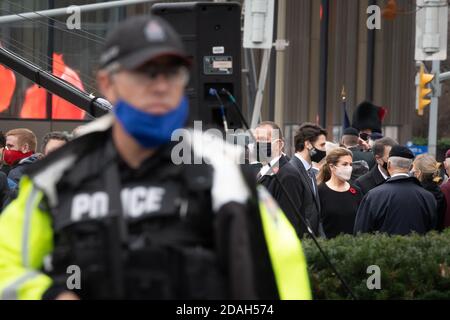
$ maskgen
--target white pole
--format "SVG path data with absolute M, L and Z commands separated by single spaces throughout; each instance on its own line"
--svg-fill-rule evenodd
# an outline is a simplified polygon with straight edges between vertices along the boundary
M 255 102 L 252 119 L 251 126 L 252 129 L 255 129 L 258 125 L 261 113 L 261 109 L 263 100 L 263 95 L 265 87 L 267 76 L 270 60 L 271 50 L 273 49 L 264 49 L 264 51 L 259 79 L 258 88 L 256 95 Z
M 436 157 L 437 153 L 437 137 L 438 115 L 438 107 L 440 92 L 440 83 L 439 79 L 440 67 L 440 61 L 433 61 L 433 68 L 432 73 L 435 74 L 433 93 L 431 99 L 429 123 L 428 153 Z
M 18 21 L 22 21 L 24 18 L 31 19 L 40 19 L 50 17 L 61 16 L 70 14 L 67 9 L 71 7 L 65 7 L 61 8 L 46 10 L 32 12 L 20 13 L 20 16 L 16 14 L 0 16 L 0 23 L 9 23 Z M 91 4 L 77 6 L 80 10 L 80 12 L 97 11 L 95 10 L 108 9 L 123 6 L 145 3 L 155 2 L 157 0 L 119 0 L 113 1 Z
M 275 97 L 275 122 L 283 127 L 284 127 L 285 94 L 284 90 L 285 88 L 285 67 L 286 55 L 285 51 L 277 51 L 276 56 L 276 66 Z M 277 33 L 277 39 L 286 39 L 286 10 L 287 4 L 286 0 L 278 0 L 278 10 Z

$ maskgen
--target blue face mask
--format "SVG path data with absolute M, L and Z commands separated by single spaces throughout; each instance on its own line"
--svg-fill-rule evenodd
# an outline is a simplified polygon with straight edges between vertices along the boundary
M 156 115 L 141 111 L 121 99 L 115 104 L 114 112 L 116 117 L 127 133 L 131 135 L 143 148 L 156 148 L 171 141 L 171 136 L 174 131 L 183 127 L 188 119 L 189 109 L 188 99 L 184 96 L 179 105 L 173 110 L 161 115 Z

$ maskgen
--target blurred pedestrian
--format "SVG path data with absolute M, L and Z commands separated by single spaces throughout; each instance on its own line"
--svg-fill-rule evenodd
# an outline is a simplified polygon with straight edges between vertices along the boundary
M 446 212 L 444 216 L 444 228 L 446 228 L 450 227 L 450 180 L 447 180 L 446 182 L 441 185 L 441 189 L 446 198 L 447 206 Z M 450 176 L 450 149 L 447 151 L 445 155 L 444 166 L 446 173 L 447 176 Z
M 344 148 L 337 148 L 329 152 L 326 157 L 326 162 L 322 167 L 318 179 L 318 187 L 321 205 L 321 216 L 323 220 L 323 227 L 327 238 L 333 238 L 340 234 L 352 234 L 355 222 L 356 214 L 360 203 L 362 199 L 362 194 L 359 189 L 349 183 L 352 173 L 352 152 Z
M 319 194 L 317 188 L 317 183 L 316 176 L 313 170 L 312 162 L 320 163 L 322 159 L 327 155 L 325 150 L 327 131 L 316 124 L 308 123 L 303 123 L 296 133 L 294 139 L 296 153 L 287 164 L 280 169 L 278 175 L 280 181 L 283 185 L 290 193 L 290 198 L 294 203 L 294 208 L 291 203 L 277 182 L 274 186 L 274 196 L 299 235 L 302 238 L 306 231 L 306 227 L 296 214 L 301 213 L 316 235 L 323 235 L 323 228 L 321 223 Z
M 397 145 L 396 141 L 388 137 L 386 137 L 376 141 L 372 149 L 377 165 L 374 167 L 367 173 L 356 180 L 355 184 L 361 191 L 364 195 L 372 189 L 382 184 L 389 178 L 389 174 L 387 170 L 387 166 L 389 154 L 393 146 Z
M 46 156 L 50 153 L 61 147 L 70 141 L 70 137 L 67 133 L 63 132 L 53 131 L 55 132 L 50 132 L 45 135 L 43 139 L 41 149 L 44 156 Z
M 322 167 L 325 163 L 326 162 L 326 158 L 324 157 L 319 163 L 312 162 L 312 169 L 315 175 L 316 175 L 316 180 Z M 326 141 L 325 146 L 326 155 L 327 155 L 333 150 L 340 147 L 339 144 L 330 141 Z
M 4 161 L 3 154 L 5 149 L 6 143 L 6 139 L 5 135 L 1 130 L 0 133 L 0 172 L 4 172 L 6 176 L 8 173 L 10 168 Z
M 382 134 L 378 132 L 373 132 L 375 133 L 370 134 L 368 143 L 370 148 L 372 149 L 376 141 L 379 140 L 383 138 L 383 136 Z
M 413 168 L 411 172 L 421 183 L 424 188 L 428 191 L 432 193 L 436 200 L 437 204 L 437 230 L 440 231 L 444 229 L 444 220 L 447 209 L 447 202 L 445 196 L 441 190 L 440 185 L 443 179 L 440 175 L 440 170 L 441 164 L 437 162 L 433 156 L 426 154 L 421 155 L 417 156 L 413 163 Z
M 280 128 L 276 123 L 270 121 L 266 121 L 260 123 L 254 132 L 254 134 L 256 141 L 254 150 L 258 161 L 263 165 L 257 174 L 257 182 L 262 185 L 264 185 L 272 194 L 273 190 L 273 185 L 274 179 L 273 175 L 278 173 L 278 172 L 283 166 L 289 162 L 288 157 L 283 154 L 283 150 L 285 144 L 282 132 Z
M 377 232 L 386 233 L 390 235 L 407 235 L 413 232 L 420 234 L 424 234 L 436 228 L 437 223 L 436 202 L 433 195 L 422 187 L 417 178 L 410 176 L 410 172 L 414 158 L 414 154 L 406 147 L 397 145 L 392 148 L 389 155 L 388 164 L 388 171 L 391 177 L 387 182 L 369 191 L 363 199 L 357 213 L 354 231 L 355 234 Z
M 369 151 L 366 151 L 361 147 L 359 133 L 356 128 L 349 127 L 344 130 L 342 138 L 342 144 L 353 153 L 353 163 L 360 162 L 364 161 L 367 166 L 367 171 L 362 174 L 364 174 L 375 166 L 376 163 L 374 157 L 373 153 Z
M 33 163 L 40 159 L 39 155 L 35 153 L 37 149 L 37 139 L 35 135 L 31 130 L 23 128 L 19 128 L 11 130 L 6 133 L 6 146 L 3 155 L 3 160 L 10 168 L 8 174 L 8 178 L 10 189 L 17 189 L 20 180 L 26 168 Z

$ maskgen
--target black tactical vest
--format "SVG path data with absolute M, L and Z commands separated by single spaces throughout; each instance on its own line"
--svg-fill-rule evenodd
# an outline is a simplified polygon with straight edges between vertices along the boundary
M 70 265 L 79 266 L 81 273 L 81 289 L 74 290 L 83 299 L 218 299 L 226 298 L 223 273 L 217 257 L 213 230 L 215 218 L 211 205 L 212 167 L 205 165 L 174 165 L 170 159 L 170 146 L 161 150 L 144 164 L 144 168 L 134 171 L 122 165 L 110 138 L 107 143 L 80 156 L 75 165 L 67 171 L 57 185 L 58 204 L 51 209 L 54 229 L 54 246 L 51 275 L 57 284 L 65 287 L 70 276 L 66 271 Z

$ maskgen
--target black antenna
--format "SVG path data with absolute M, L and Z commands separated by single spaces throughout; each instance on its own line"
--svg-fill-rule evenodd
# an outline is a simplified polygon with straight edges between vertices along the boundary
M 106 99 L 100 99 L 92 94 L 85 93 L 67 82 L 57 77 L 25 59 L 4 48 L 0 48 L 0 63 L 27 78 L 48 91 L 66 100 L 84 110 L 90 115 L 95 118 L 103 115 L 109 112 L 112 108 L 111 104 Z
M 212 88 L 209 89 L 209 94 L 216 97 L 220 105 L 222 119 L 225 132 L 229 131 L 228 130 L 228 125 L 227 120 L 225 114 L 225 108 L 222 100 L 216 89 Z
M 249 129 L 249 126 L 238 105 L 235 98 L 227 89 L 223 88 L 221 90 L 221 93 L 225 93 L 229 98 L 229 99 L 235 107 L 241 120 L 246 128 Z

